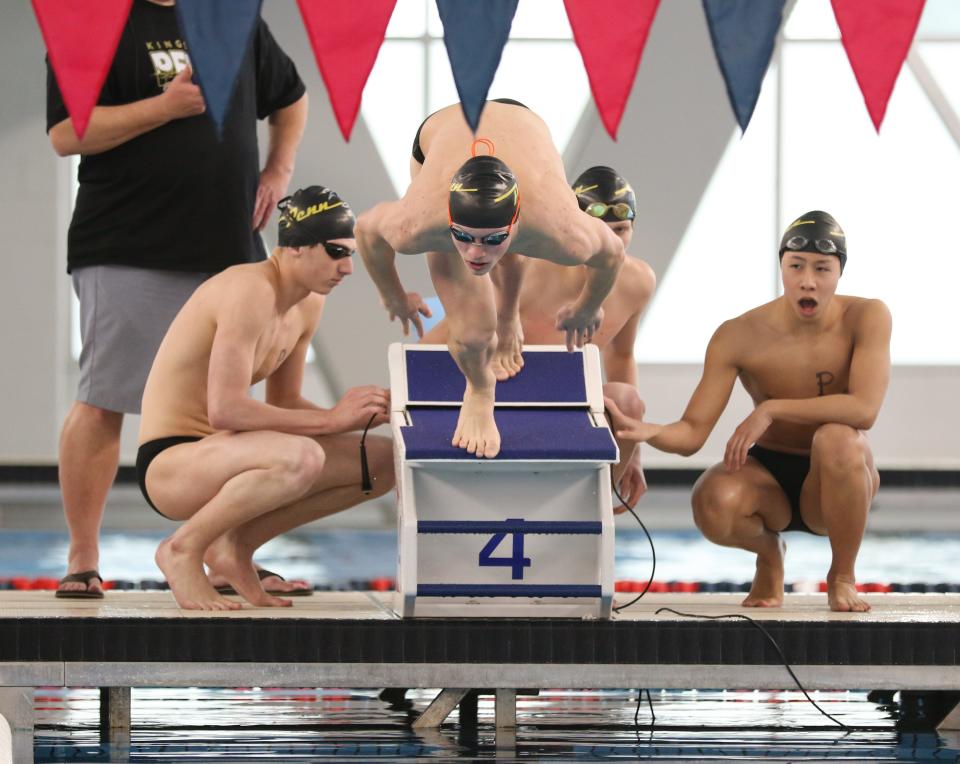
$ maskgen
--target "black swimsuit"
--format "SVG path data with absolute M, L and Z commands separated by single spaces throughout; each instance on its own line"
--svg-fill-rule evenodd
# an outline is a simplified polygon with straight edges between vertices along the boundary
M 747 453 L 753 457 L 772 475 L 785 493 L 791 508 L 791 519 L 784 531 L 801 531 L 818 535 L 808 527 L 802 518 L 800 510 L 800 497 L 804 481 L 809 473 L 811 460 L 809 456 L 780 452 L 754 445 Z
M 418 163 L 423 164 L 425 160 L 425 156 L 420 145 L 420 135 L 424 124 L 437 112 L 434 112 L 423 121 L 417 131 L 414 140 L 412 150 L 412 156 Z M 518 106 L 524 108 L 528 108 L 522 103 L 513 99 L 505 98 L 491 99 L 498 103 Z
M 170 447 L 184 443 L 200 441 L 202 437 L 192 436 L 174 436 L 148 441 L 139 446 L 136 461 L 136 469 L 139 486 L 143 496 L 151 508 L 163 517 L 167 516 L 159 511 L 150 498 L 147 491 L 145 480 L 147 471 L 152 461 L 163 451 Z

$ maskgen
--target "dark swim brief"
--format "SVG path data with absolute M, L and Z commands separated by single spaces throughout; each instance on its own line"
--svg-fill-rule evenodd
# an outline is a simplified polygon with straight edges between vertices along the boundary
M 417 131 L 413 142 L 412 153 L 413 158 L 419 163 L 423 164 L 425 160 L 425 156 L 420 145 L 420 135 L 423 127 L 427 120 L 437 112 L 434 112 L 424 119 Z M 528 108 L 526 105 L 513 99 L 505 98 L 499 98 L 495 99 L 490 99 L 495 102 L 505 104 L 518 106 L 524 108 Z
M 147 441 L 138 447 L 136 463 L 136 469 L 139 486 L 143 496 L 151 508 L 166 519 L 170 519 L 156 508 L 148 494 L 145 481 L 147 471 L 152 461 L 162 452 L 168 448 L 179 444 L 200 441 L 202 437 L 192 436 L 174 436 Z
M 784 531 L 802 531 L 816 535 L 820 535 L 811 530 L 802 519 L 800 508 L 800 497 L 803 484 L 810 470 L 811 461 L 809 456 L 775 451 L 756 445 L 748 450 L 748 455 L 756 459 L 774 478 L 785 493 L 791 508 L 791 519 Z

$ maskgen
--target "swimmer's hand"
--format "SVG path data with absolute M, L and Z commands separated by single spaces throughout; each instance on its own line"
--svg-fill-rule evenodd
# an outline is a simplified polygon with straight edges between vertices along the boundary
M 660 433 L 663 429 L 663 425 L 645 422 L 630 417 L 623 413 L 612 398 L 604 397 L 605 407 L 610 416 L 612 423 L 611 427 L 617 439 L 639 443 L 646 442 Z
M 409 336 L 409 324 L 413 323 L 419 338 L 423 337 L 424 331 L 421 316 L 432 317 L 432 312 L 423 300 L 420 294 L 413 292 L 407 292 L 401 301 L 384 301 L 384 306 L 388 312 L 391 321 L 399 318 L 402 324 L 404 337 Z
M 632 509 L 647 490 L 647 485 L 640 461 L 640 448 L 635 448 L 633 454 L 620 477 L 618 483 L 618 492 L 625 503 L 614 507 L 614 514 L 620 514 L 627 511 L 628 507 Z
M 604 313 L 602 308 L 598 308 L 594 314 L 586 315 L 576 309 L 572 303 L 564 306 L 557 312 L 555 326 L 557 330 L 565 332 L 566 336 L 565 342 L 568 351 L 572 351 L 575 347 L 582 348 L 584 344 L 590 342 L 602 322 Z
M 389 390 L 374 386 L 363 386 L 348 389 L 330 412 L 333 420 L 332 432 L 339 433 L 365 429 L 371 416 L 374 417 L 371 428 L 389 421 L 390 403 L 390 395 Z
M 737 428 L 727 443 L 724 459 L 725 468 L 729 472 L 735 472 L 745 465 L 748 455 L 748 451 L 760 438 L 773 422 L 772 417 L 767 412 L 767 408 L 761 403 Z

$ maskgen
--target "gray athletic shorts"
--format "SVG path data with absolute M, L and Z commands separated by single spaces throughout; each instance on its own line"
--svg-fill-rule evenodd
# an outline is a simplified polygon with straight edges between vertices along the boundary
M 79 299 L 82 347 L 77 400 L 105 410 L 139 414 L 144 386 L 158 348 L 170 324 L 195 289 L 212 274 L 156 270 L 114 265 L 94 265 L 75 269 L 72 274 L 74 289 Z

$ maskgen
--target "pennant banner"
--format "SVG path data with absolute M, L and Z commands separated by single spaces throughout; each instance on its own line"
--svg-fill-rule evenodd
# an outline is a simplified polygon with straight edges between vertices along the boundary
M 461 0 L 436 0 L 444 31 L 444 40 L 464 115 L 471 129 L 476 131 L 488 91 L 500 62 L 502 52 L 508 38 L 518 0 L 485 0 L 481 2 Z
M 890 96 L 915 34 L 926 0 L 873 0 L 866 2 L 859 0 L 832 0 L 833 9 L 842 37 L 842 41 L 855 76 L 864 98 L 868 112 L 878 133 L 884 117 Z
M 345 140 L 349 140 L 361 103 L 362 92 L 379 52 L 396 0 L 365 0 L 362 14 L 354 5 L 347 3 L 331 3 L 327 0 L 297 0 L 316 60 L 327 89 L 336 119 Z
M 781 24 L 785 0 L 765 0 L 759 3 L 754 0 L 702 0 L 716 57 L 726 84 L 729 98 L 741 130 L 745 131 L 754 111 Z
M 607 131 L 614 141 L 631 91 L 645 46 L 660 0 L 638 0 L 618 5 L 615 12 L 598 8 L 596 0 L 564 0 L 573 35 L 582 57 L 598 112 Z
M 132 5 L 132 0 L 33 0 L 33 6 L 47 49 L 50 63 L 78 138 L 83 138 L 113 58 Z
M 222 126 L 234 92 L 241 64 L 249 46 L 252 32 L 259 16 L 261 0 L 177 0 L 175 6 L 181 31 L 186 39 L 189 55 L 196 74 L 196 79 L 203 93 L 208 113 L 215 123 L 218 133 L 222 132 Z

